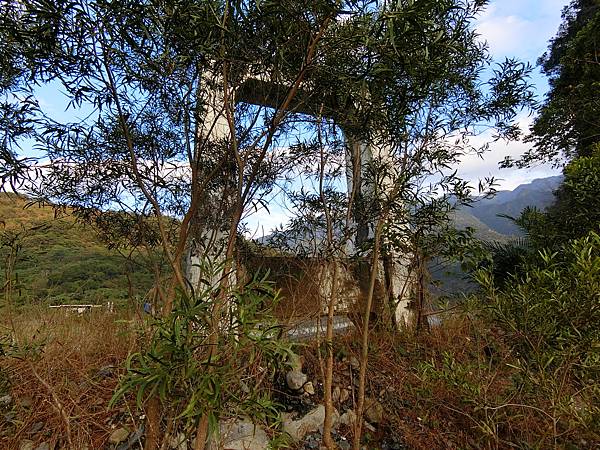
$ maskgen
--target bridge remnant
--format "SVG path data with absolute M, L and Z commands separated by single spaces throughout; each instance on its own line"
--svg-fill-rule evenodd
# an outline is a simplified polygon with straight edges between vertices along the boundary
M 379 177 L 373 177 L 371 171 L 373 167 L 384 167 L 393 164 L 393 149 L 385 138 L 385 130 L 372 130 L 368 133 L 354 132 L 356 127 L 350 123 L 351 107 L 337 104 L 335 96 L 313 100 L 299 91 L 294 101 L 287 105 L 287 111 L 330 118 L 342 129 L 346 144 L 346 173 L 348 194 L 353 213 L 351 227 L 355 233 L 346 246 L 347 263 L 338 263 L 344 286 L 355 285 L 346 292 L 341 292 L 340 310 L 349 310 L 360 304 L 360 298 L 364 297 L 370 266 L 368 262 L 350 263 L 350 259 L 355 258 L 359 249 L 363 249 L 374 236 L 375 226 L 373 216 L 366 211 L 373 206 L 375 193 L 391 194 L 395 182 L 388 173 Z M 218 75 L 211 80 L 211 89 L 204 99 L 205 115 L 201 133 L 205 140 L 206 170 L 210 170 L 218 164 L 219 158 L 228 157 L 225 153 L 211 150 L 228 147 L 233 141 L 232 132 L 235 128 L 232 115 L 236 104 L 243 103 L 279 109 L 288 91 L 286 86 L 271 80 L 267 75 L 248 76 L 227 94 L 225 90 L 225 81 Z M 233 219 L 232 206 L 232 192 L 235 181 L 235 171 L 228 172 L 226 162 L 219 183 L 205 194 L 187 254 L 187 277 L 193 287 L 197 286 L 201 277 L 200 265 L 203 259 L 222 262 Z M 408 319 L 410 312 L 408 308 L 408 258 L 404 255 L 393 255 L 379 262 L 378 294 L 396 309 L 389 314 L 399 323 Z M 321 289 L 326 289 L 332 269 L 331 262 L 313 262 L 321 273 Z

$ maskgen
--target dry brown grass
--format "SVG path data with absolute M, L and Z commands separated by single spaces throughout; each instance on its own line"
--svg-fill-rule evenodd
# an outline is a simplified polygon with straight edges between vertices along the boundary
M 386 412 L 386 425 L 370 435 L 371 443 L 368 448 L 379 448 L 381 441 L 393 435 L 408 448 L 417 450 L 534 448 L 538 449 L 567 448 L 590 449 L 600 448 L 600 426 L 588 427 L 578 420 L 576 411 L 565 408 L 558 412 L 544 392 L 520 388 L 518 370 L 510 366 L 516 364 L 516 358 L 505 344 L 501 332 L 488 326 L 483 322 L 464 315 L 457 315 L 430 331 L 415 337 L 413 330 L 406 330 L 394 336 L 385 332 L 373 332 L 370 341 L 369 366 L 367 376 L 367 395 L 378 398 Z M 353 372 L 349 370 L 347 359 L 360 356 L 356 336 L 349 335 L 339 338 L 334 345 L 340 357 L 336 360 L 334 386 L 353 386 Z M 309 346 L 303 352 L 308 371 L 318 378 L 319 372 L 316 348 Z M 575 387 L 566 385 L 562 394 L 566 398 L 575 396 Z M 341 430 L 349 436 L 351 430 Z
M 320 274 L 322 267 L 317 260 L 280 256 L 268 256 L 256 254 L 244 254 L 242 263 L 250 273 L 269 273 L 269 279 L 273 281 L 280 292 L 281 299 L 273 308 L 273 314 L 284 323 L 293 322 L 319 317 L 322 313 L 322 300 L 319 286 Z
M 558 448 L 600 449 L 598 430 L 584 427 L 567 409 L 558 414 L 544 393 L 517 389 L 518 371 L 511 366 L 515 361 L 500 331 L 489 327 L 482 321 L 458 314 L 441 325 L 416 337 L 411 329 L 394 335 L 376 330 L 371 336 L 367 382 L 367 395 L 380 399 L 386 412 L 386 424 L 370 435 L 368 449 L 377 449 L 383 439 L 395 436 L 409 449 L 451 449 Z M 13 319 L 20 349 L 28 343 L 40 345 L 41 353 L 30 352 L 25 359 L 13 354 L 0 360 L 0 375 L 10 380 L 14 417 L 8 421 L 11 411 L 5 409 L 0 416 L 0 449 L 17 449 L 23 439 L 60 444 L 57 448 L 103 448 L 114 426 L 138 427 L 140 418 L 131 400 L 109 410 L 108 403 L 116 388 L 126 355 L 140 347 L 134 331 L 141 322 L 128 312 L 110 314 L 98 311 L 78 316 L 39 307 L 20 311 Z M 349 359 L 360 356 L 356 335 L 349 334 L 335 339 L 334 386 L 353 386 L 356 373 L 349 369 Z M 301 349 L 310 379 L 322 379 L 315 344 L 309 344 Z M 569 385 L 563 387 L 565 397 L 574 395 Z M 351 429 L 340 429 L 341 433 L 351 439 Z M 3 315 L 2 328 L 7 329 L 11 326 Z M 317 385 L 317 401 L 323 390 Z M 354 392 L 346 406 L 352 407 Z M 550 416 L 559 418 L 555 426 Z M 31 433 L 39 425 L 41 430 Z
M 1 418 L 0 448 L 16 449 L 24 438 L 40 443 L 44 441 L 74 448 L 102 448 L 109 435 L 113 423 L 131 422 L 136 417 L 124 405 L 112 410 L 106 407 L 115 390 L 123 363 L 128 354 L 136 345 L 133 329 L 135 321 L 128 312 L 111 314 L 100 310 L 80 315 L 40 307 L 20 310 L 13 320 L 16 337 L 17 350 L 31 349 L 24 353 L 14 352 L 2 360 L 0 369 L 10 382 L 10 393 L 14 399 L 13 408 L 14 418 L 10 421 Z M 6 319 L 2 325 L 10 331 L 11 325 Z M 40 431 L 32 433 L 32 429 L 40 427 Z

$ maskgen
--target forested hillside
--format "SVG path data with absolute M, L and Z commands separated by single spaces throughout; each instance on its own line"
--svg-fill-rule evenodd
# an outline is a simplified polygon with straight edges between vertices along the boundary
M 3 240 L 4 245 L 0 250 L 1 266 L 7 267 L 6 260 L 10 254 L 10 243 L 16 250 L 16 262 L 13 276 L 16 281 L 15 300 L 20 303 L 46 301 L 52 303 L 99 303 L 127 299 L 130 285 L 132 294 L 143 297 L 152 284 L 152 275 L 147 268 L 147 262 L 137 254 L 130 260 L 115 250 L 108 250 L 92 228 L 78 223 L 68 211 L 56 214 L 51 206 L 28 205 L 28 199 L 12 194 L 0 194 L 0 231 L 8 238 Z M 3 284 L 6 275 L 3 270 L 0 276 Z
M 465 208 L 461 210 L 477 218 L 490 228 L 501 234 L 516 236 L 522 235 L 522 230 L 512 221 L 508 217 L 517 218 L 526 207 L 534 207 L 541 211 L 544 210 L 554 202 L 554 192 L 559 186 L 562 181 L 562 175 L 535 180 L 530 183 L 520 185 L 513 190 L 498 191 L 494 197 L 476 202 L 472 208 Z

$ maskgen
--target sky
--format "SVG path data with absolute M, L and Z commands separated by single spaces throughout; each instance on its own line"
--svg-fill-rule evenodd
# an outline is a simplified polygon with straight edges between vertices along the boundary
M 541 101 L 548 89 L 547 79 L 536 66 L 537 59 L 546 51 L 550 39 L 554 37 L 561 22 L 561 12 L 570 0 L 500 0 L 490 2 L 483 14 L 477 19 L 475 27 L 482 40 L 487 41 L 491 54 L 495 61 L 502 61 L 506 58 L 515 58 L 535 66 L 531 80 L 537 95 L 537 100 Z M 561 174 L 560 170 L 547 165 L 541 165 L 528 169 L 499 169 L 498 163 L 508 156 L 516 158 L 528 149 L 530 145 L 521 141 L 505 142 L 492 142 L 491 133 L 485 133 L 471 140 L 476 147 L 490 141 L 490 150 L 483 158 L 473 155 L 464 158 L 458 169 L 458 174 L 476 186 L 481 178 L 493 176 L 497 181 L 497 190 L 512 190 L 521 184 L 526 184 L 536 179 Z M 288 221 L 289 213 L 276 204 L 271 207 L 269 212 L 262 210 L 252 215 L 247 221 L 252 234 L 260 236 L 268 234 L 270 230 Z M 532 121 L 532 117 L 525 112 L 516 119 L 525 135 Z M 273 203 L 279 203 L 276 198 Z
M 561 22 L 561 10 L 569 2 L 566 0 L 502 0 L 491 2 L 486 10 L 477 20 L 476 29 L 482 40 L 487 41 L 492 55 L 496 61 L 501 61 L 508 57 L 515 57 L 522 61 L 531 63 L 534 67 L 537 60 L 547 49 L 549 40 L 555 35 Z M 547 165 L 540 165 L 530 169 L 498 169 L 498 162 L 508 155 L 518 157 L 528 149 L 529 145 L 521 141 L 507 142 L 498 142 L 491 144 L 491 151 L 482 159 L 476 156 L 465 158 L 459 169 L 459 173 L 466 179 L 473 181 L 488 176 L 493 176 L 499 179 L 499 189 L 511 190 L 520 185 L 539 178 L 560 174 L 560 170 Z M 535 66 L 531 81 L 536 90 L 540 102 L 548 89 L 546 77 Z M 532 117 L 522 113 L 517 119 L 522 130 L 526 133 L 532 121 Z M 490 134 L 477 137 L 477 142 L 482 144 L 490 139 Z

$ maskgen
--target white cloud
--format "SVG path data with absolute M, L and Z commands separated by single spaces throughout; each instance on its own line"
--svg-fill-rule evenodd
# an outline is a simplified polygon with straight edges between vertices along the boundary
M 256 239 L 266 236 L 272 233 L 274 229 L 287 225 L 292 216 L 290 212 L 274 204 L 270 206 L 270 211 L 267 211 L 263 208 L 257 212 L 247 217 L 245 220 L 248 230 L 245 237 Z
M 545 52 L 549 41 L 555 34 L 561 22 L 561 12 L 568 0 L 497 0 L 491 2 L 478 19 L 475 27 L 481 39 L 488 42 L 493 58 L 498 61 L 508 57 L 515 57 L 535 64 L 537 58 Z M 500 180 L 500 189 L 513 189 L 520 184 L 526 183 L 535 179 L 559 174 L 560 170 L 555 169 L 548 165 L 540 165 L 530 169 L 499 169 L 497 164 L 507 156 L 517 158 L 529 149 L 530 145 L 521 141 L 509 142 L 492 142 L 491 133 L 486 133 L 471 140 L 478 146 L 490 141 L 490 150 L 482 159 L 476 156 L 464 157 L 458 172 L 467 179 L 475 183 L 482 177 L 493 176 Z M 547 87 L 545 78 L 535 73 L 532 80 L 536 85 L 538 95 L 542 95 Z M 519 124 L 524 133 L 527 134 L 531 121 L 531 117 L 520 117 Z
M 489 143 L 491 148 L 484 154 L 482 158 L 476 155 L 470 155 L 464 156 L 458 169 L 459 175 L 476 185 L 479 179 L 493 176 L 499 183 L 498 189 L 511 190 L 521 184 L 527 183 L 537 178 L 542 178 L 560 174 L 561 171 L 547 164 L 541 164 L 529 169 L 500 169 L 498 165 L 507 155 L 516 159 L 530 149 L 531 145 L 520 140 L 511 142 L 501 141 L 493 142 L 492 133 L 486 132 L 470 139 L 470 142 L 476 147 Z M 531 117 L 522 116 L 517 121 L 523 133 L 527 134 L 532 120 Z
M 534 62 L 544 51 L 548 44 L 549 39 L 554 36 L 561 21 L 560 14 L 566 0 L 503 0 L 492 2 L 479 18 L 476 24 L 476 29 L 481 36 L 481 39 L 488 42 L 492 55 L 497 59 L 514 56 L 527 61 Z
M 528 169 L 500 169 L 497 164 L 503 160 L 505 156 L 511 156 L 516 159 L 525 152 L 529 146 L 520 141 L 508 143 L 500 142 L 491 143 L 489 152 L 482 159 L 474 155 L 465 156 L 458 169 L 460 176 L 469 181 L 476 187 L 478 180 L 488 177 L 494 177 L 498 183 L 497 189 L 508 190 L 512 190 L 521 184 L 528 183 L 535 179 L 547 177 L 560 174 L 561 171 L 546 164 L 542 164 Z
M 481 35 L 482 39 L 488 42 L 491 51 L 493 55 L 507 55 L 512 54 L 522 56 L 523 50 L 523 38 L 530 34 L 531 30 L 534 25 L 530 22 L 517 16 L 510 15 L 508 16 L 492 17 L 480 23 L 476 28 Z

